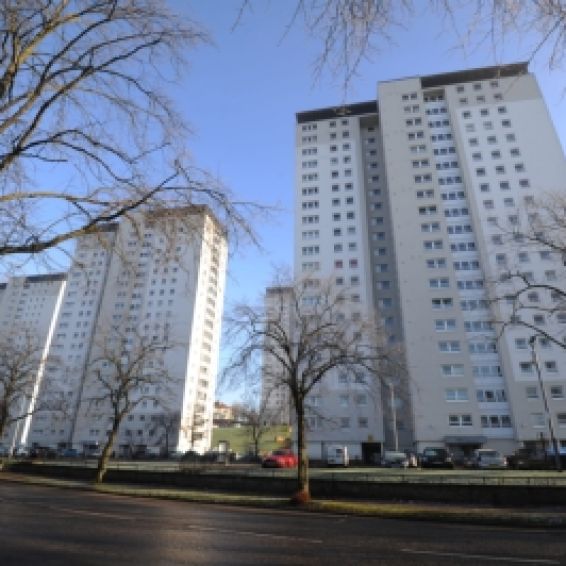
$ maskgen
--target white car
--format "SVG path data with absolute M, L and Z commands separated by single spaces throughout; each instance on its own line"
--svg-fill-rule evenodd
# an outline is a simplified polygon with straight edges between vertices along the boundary
M 409 467 L 409 460 L 408 456 L 404 452 L 394 451 L 385 451 L 382 457 L 381 462 L 381 467 L 397 468 L 401 468 L 405 469 Z

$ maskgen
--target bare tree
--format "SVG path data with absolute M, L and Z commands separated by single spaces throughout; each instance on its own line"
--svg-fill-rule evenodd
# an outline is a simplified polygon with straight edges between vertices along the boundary
M 177 411 L 171 412 L 164 412 L 152 416 L 150 427 L 151 433 L 158 436 L 156 444 L 162 448 L 163 455 L 168 456 L 170 451 L 172 438 L 175 437 L 175 433 L 179 431 L 181 414 Z
M 501 255 L 502 262 L 499 280 L 495 282 L 496 294 L 495 302 L 499 308 L 499 314 L 495 321 L 503 332 L 508 328 L 521 326 L 528 329 L 536 336 L 561 348 L 566 350 L 566 331 L 563 326 L 566 321 L 566 276 L 563 267 L 566 262 L 566 197 L 562 194 L 554 194 L 532 202 L 523 210 L 517 210 L 515 225 L 501 227 L 500 241 L 501 249 L 512 253 Z M 525 268 L 525 263 L 515 262 L 510 258 L 529 253 L 538 255 L 548 262 L 549 269 L 532 272 Z
M 238 305 L 227 317 L 228 335 L 232 338 L 240 341 L 233 358 L 227 367 L 227 374 L 244 375 L 250 364 L 256 364 L 258 354 L 267 354 L 275 361 L 264 368 L 276 385 L 289 391 L 297 425 L 297 447 L 299 462 L 297 475 L 298 493 L 294 496 L 297 501 L 309 500 L 308 456 L 306 442 L 306 414 L 309 396 L 315 387 L 325 381 L 337 370 L 355 374 L 365 370 L 379 382 L 382 377 L 381 369 L 387 365 L 388 376 L 392 365 L 399 360 L 397 349 L 388 345 L 384 334 L 378 326 L 377 317 L 362 317 L 355 303 L 350 303 L 346 291 L 339 291 L 330 284 L 313 279 L 305 279 L 270 289 L 271 299 L 262 306 L 247 304 Z
M 96 350 L 91 360 L 84 385 L 83 402 L 86 415 L 97 414 L 108 418 L 109 422 L 106 439 L 97 466 L 96 482 L 102 483 L 122 422 L 139 405 L 145 401 L 151 400 L 160 404 L 162 412 L 166 407 L 172 379 L 161 361 L 165 352 L 171 345 L 142 336 L 123 335 L 109 330 L 95 346 Z
M 256 393 L 249 396 L 243 403 L 239 404 L 237 412 L 239 422 L 246 427 L 253 447 L 253 456 L 259 456 L 260 452 L 259 448 L 261 441 L 269 429 L 272 417 L 268 403 L 268 397 L 261 396 Z
M 9 427 L 41 410 L 63 411 L 63 401 L 54 387 L 50 387 L 49 395 L 43 396 L 39 402 L 37 396 L 46 362 L 42 346 L 30 329 L 17 328 L 8 336 L 4 335 L 0 340 L 0 439 Z
M 184 67 L 186 56 L 192 47 L 208 40 L 206 33 L 193 22 L 171 12 L 165 0 L 0 0 L 0 254 L 5 265 L 17 265 L 83 234 L 96 233 L 100 224 L 115 220 L 140 207 L 152 210 L 184 204 L 207 204 L 228 225 L 252 235 L 245 217 L 246 203 L 236 203 L 222 184 L 207 173 L 189 165 L 185 149 L 188 127 L 166 94 L 174 85 Z

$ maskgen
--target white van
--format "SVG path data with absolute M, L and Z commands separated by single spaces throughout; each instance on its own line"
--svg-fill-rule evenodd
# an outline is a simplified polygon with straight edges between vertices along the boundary
M 346 446 L 338 445 L 329 445 L 327 448 L 327 466 L 340 466 L 347 467 L 349 464 L 349 459 L 348 450 Z

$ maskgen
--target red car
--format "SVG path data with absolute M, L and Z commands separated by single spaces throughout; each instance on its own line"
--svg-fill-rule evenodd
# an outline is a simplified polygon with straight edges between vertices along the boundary
M 279 449 L 274 451 L 263 459 L 262 466 L 266 468 L 270 467 L 273 468 L 295 468 L 298 464 L 298 459 L 292 450 L 284 449 Z

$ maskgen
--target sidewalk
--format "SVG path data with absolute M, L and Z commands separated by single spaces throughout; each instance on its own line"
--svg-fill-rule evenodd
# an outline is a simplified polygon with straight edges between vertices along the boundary
M 403 502 L 356 501 L 339 499 L 316 499 L 303 506 L 293 506 L 287 497 L 275 497 L 251 494 L 240 494 L 167 488 L 156 488 L 139 485 L 113 484 L 96 485 L 91 482 L 51 478 L 7 472 L 0 472 L 0 481 L 22 483 L 68 489 L 73 489 L 134 497 L 145 497 L 201 503 L 245 506 L 263 508 L 300 510 L 307 512 L 326 513 L 395 519 L 417 520 L 482 525 L 492 525 L 534 528 L 549 528 L 566 529 L 566 508 L 505 508 L 482 506 Z

